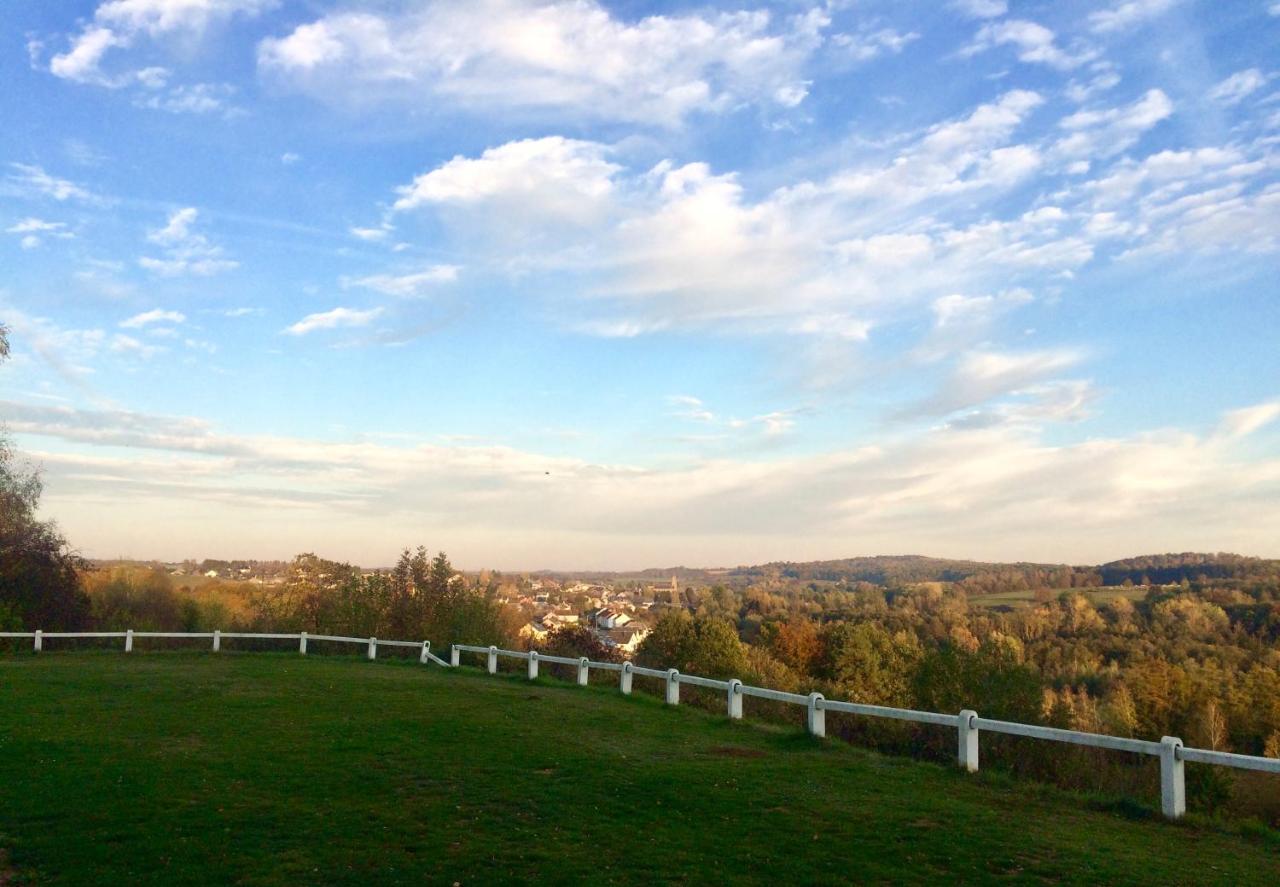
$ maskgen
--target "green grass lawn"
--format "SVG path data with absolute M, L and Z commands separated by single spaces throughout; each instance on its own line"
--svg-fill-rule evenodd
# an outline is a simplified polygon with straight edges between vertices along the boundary
M 0 884 L 261 884 L 730 883 L 949 882 L 1279 884 L 1280 846 L 1271 835 L 1245 836 L 1208 823 L 1177 825 L 1098 812 L 1079 796 L 994 775 L 967 776 L 951 768 L 884 756 L 782 729 L 735 722 L 640 695 L 625 699 L 613 690 L 391 662 L 286 654 L 60 652 L 0 658 Z

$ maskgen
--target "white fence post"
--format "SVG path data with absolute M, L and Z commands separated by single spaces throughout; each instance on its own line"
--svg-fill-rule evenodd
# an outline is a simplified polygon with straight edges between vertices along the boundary
M 300 633 L 299 648 L 299 653 L 302 655 L 306 655 L 307 651 L 307 632 L 304 631 Z
M 979 768 L 979 730 L 976 723 L 978 715 L 974 710 L 962 710 L 958 716 L 958 762 L 960 767 L 968 772 L 977 772 Z
M 220 652 L 221 634 L 220 630 L 215 630 L 213 634 L 212 647 L 212 652 Z
M 1161 770 L 1161 790 L 1162 812 L 1164 816 L 1170 819 L 1182 818 L 1186 810 L 1184 766 L 1180 753 L 1183 744 L 1180 738 L 1165 736 L 1161 740 L 1160 760 Z
M 376 659 L 377 653 L 377 641 L 376 637 L 369 637 L 367 656 L 370 661 Z
M 460 651 L 457 644 L 451 645 L 450 660 L 450 665 L 456 667 L 460 665 Z
M 678 705 L 680 693 L 679 686 L 679 673 L 677 669 L 672 668 L 667 671 L 665 702 L 670 705 Z
M 581 657 L 578 665 L 577 674 L 577 684 L 581 686 L 586 686 L 589 682 L 589 659 L 586 657 Z
M 125 647 L 125 652 L 127 653 L 132 652 L 133 646 L 133 629 L 126 630 Z
M 489 674 L 496 674 L 497 672 L 498 655 L 496 646 L 491 645 L 488 651 L 487 670 Z
M 36 630 L 34 634 L 33 645 L 33 651 L 37 653 L 42 652 L 43 642 L 43 634 L 42 630 Z
M 620 675 L 620 692 L 625 695 L 630 695 L 632 691 L 633 673 L 633 664 L 629 661 L 623 663 Z
M 430 652 L 430 640 L 423 640 L 420 655 L 420 664 L 428 664 Z
M 731 719 L 741 719 L 743 716 L 743 705 L 741 689 L 743 683 L 738 679 L 732 679 L 729 683 L 727 694 L 728 717 Z
M 527 675 L 529 680 L 535 680 L 538 676 L 538 654 L 536 650 L 531 650 L 529 654 Z
M 807 712 L 807 729 L 810 734 L 819 738 L 825 737 L 825 711 L 823 707 L 825 699 L 822 693 L 812 692 L 809 696 Z

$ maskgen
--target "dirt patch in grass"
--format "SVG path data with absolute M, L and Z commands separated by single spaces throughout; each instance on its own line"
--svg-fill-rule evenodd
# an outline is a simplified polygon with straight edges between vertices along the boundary
M 749 758 L 760 758 L 766 756 L 766 752 L 761 750 L 732 746 L 715 746 L 710 749 L 710 753 L 717 756 L 726 757 Z

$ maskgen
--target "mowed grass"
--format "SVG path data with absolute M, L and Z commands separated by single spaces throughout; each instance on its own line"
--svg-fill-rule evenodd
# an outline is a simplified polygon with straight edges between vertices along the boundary
M 0 658 L 0 883 L 77 884 L 185 884 L 820 883 L 1016 882 L 1090 884 L 1280 884 L 1280 847 L 1266 836 L 1245 837 L 1214 826 L 1141 821 L 1094 810 L 1079 796 L 991 775 L 968 776 L 951 768 L 877 754 L 784 729 L 737 722 L 637 694 L 627 699 L 613 690 L 393 662 L 289 654 L 61 652 Z

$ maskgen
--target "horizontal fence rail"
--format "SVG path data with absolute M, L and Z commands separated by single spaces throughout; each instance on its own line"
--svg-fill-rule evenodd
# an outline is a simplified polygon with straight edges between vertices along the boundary
M 39 630 L 32 632 L 0 632 L 0 639 L 31 638 L 35 652 L 42 652 L 45 639 L 124 639 L 124 652 L 132 652 L 134 638 L 179 639 L 197 639 L 212 640 L 211 651 L 220 652 L 222 639 L 285 640 L 298 642 L 298 653 L 306 655 L 308 641 L 322 641 L 355 644 L 365 647 L 368 660 L 376 659 L 378 646 L 410 648 L 420 650 L 419 661 L 424 664 L 429 662 L 448 667 L 448 663 L 431 653 L 429 641 L 380 640 L 374 637 L 365 638 L 299 633 L 262 633 L 213 631 L 209 632 L 160 632 L 127 630 L 120 632 L 46 632 Z
M 363 645 L 368 659 L 376 659 L 378 646 L 419 649 L 419 663 L 457 667 L 463 652 L 484 655 L 488 673 L 497 673 L 499 657 L 526 661 L 528 679 L 538 678 L 541 662 L 576 667 L 577 684 L 587 685 L 591 669 L 618 673 L 621 693 L 631 694 L 634 675 L 664 680 L 666 703 L 679 705 L 681 684 L 724 692 L 729 718 L 742 719 L 744 696 L 805 707 L 807 731 L 817 737 L 825 736 L 825 713 L 829 711 L 950 728 L 957 731 L 957 760 L 960 767 L 972 773 L 979 770 L 979 738 L 982 731 L 1157 757 L 1160 761 L 1162 814 L 1174 820 L 1186 814 L 1184 762 L 1280 774 L 1280 759 L 1185 747 L 1179 738 L 1165 736 L 1158 742 L 984 718 L 968 708 L 955 715 L 824 699 L 821 693 L 800 694 L 744 684 L 738 679 L 725 680 L 682 674 L 676 669 L 654 669 L 625 661 L 620 663 L 501 649 L 495 646 L 451 645 L 449 663 L 432 653 L 430 641 L 410 641 L 298 633 L 112 631 L 108 632 L 36 632 L 0 632 L 0 639 L 32 639 L 34 652 L 42 652 L 45 639 L 124 639 L 124 652 L 132 652 L 134 638 L 187 639 L 211 640 L 211 650 L 218 653 L 223 639 L 285 640 L 298 642 L 298 653 L 306 655 L 308 640 Z

